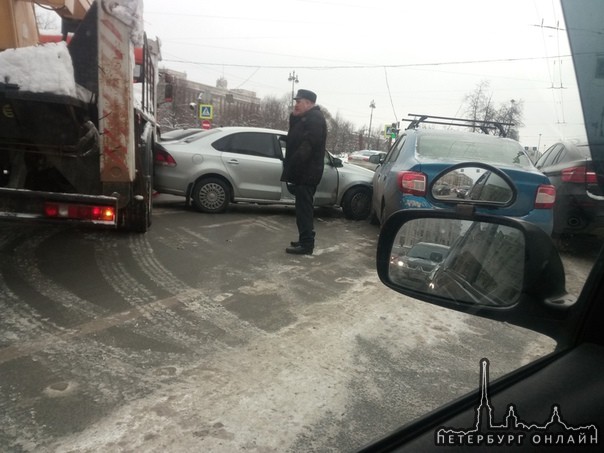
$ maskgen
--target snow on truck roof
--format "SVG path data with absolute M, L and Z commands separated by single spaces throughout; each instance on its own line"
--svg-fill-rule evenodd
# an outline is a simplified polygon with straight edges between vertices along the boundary
M 76 85 L 72 60 L 65 42 L 59 42 L 7 50 L 0 52 L 0 82 L 18 85 L 21 90 L 39 93 L 51 93 L 70 96 L 78 98 L 81 91 Z M 113 0 L 109 2 L 104 0 L 103 7 L 107 8 L 113 16 L 132 28 L 131 38 L 135 46 L 143 45 L 143 0 Z
M 52 93 L 77 97 L 77 92 L 72 61 L 65 42 L 61 42 L 35 46 L 26 47 L 15 49 L 8 49 L 0 53 L 0 82 L 18 85 L 21 90 L 39 93 Z

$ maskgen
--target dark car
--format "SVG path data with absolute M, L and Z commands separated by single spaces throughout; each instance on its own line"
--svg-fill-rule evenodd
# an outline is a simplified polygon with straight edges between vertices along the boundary
M 462 186 L 458 187 L 454 190 L 457 198 L 465 198 L 467 191 L 472 187 L 471 186 L 467 186 Z
M 449 249 L 446 245 L 428 242 L 419 242 L 412 245 L 410 249 L 404 254 L 404 248 L 397 249 L 402 254 L 394 253 L 392 256 L 392 267 L 398 278 L 404 279 L 409 284 L 418 288 L 422 288 L 426 286 L 430 275 L 437 265 L 443 262 L 448 253 Z
M 455 164 L 471 161 L 493 165 L 501 169 L 515 184 L 518 194 L 505 209 L 497 210 L 502 215 L 507 215 L 526 220 L 538 225 L 548 234 L 552 232 L 555 189 L 545 175 L 535 168 L 522 146 L 515 140 L 484 133 L 448 130 L 426 129 L 418 126 L 417 128 L 406 129 L 392 146 L 381 165 L 377 167 L 373 180 L 372 219 L 375 223 L 383 223 L 393 213 L 402 209 L 433 208 L 438 209 L 449 209 L 448 199 L 455 198 L 450 193 L 450 186 L 473 186 L 482 173 L 480 169 L 473 173 L 459 172 L 446 178 L 441 178 L 443 172 Z
M 604 196 L 598 185 L 589 147 L 587 144 L 580 144 L 568 142 L 560 142 L 549 147 L 536 163 L 536 167 L 545 174 L 556 188 L 556 201 L 554 207 L 554 220 L 553 233 L 554 237 L 562 237 L 572 235 L 604 235 Z

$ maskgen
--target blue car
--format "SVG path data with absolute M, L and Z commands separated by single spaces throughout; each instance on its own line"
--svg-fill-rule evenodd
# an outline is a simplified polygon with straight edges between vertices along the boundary
M 447 201 L 449 197 L 453 199 L 466 198 L 479 199 L 488 192 L 502 206 L 494 208 L 491 203 L 476 207 L 479 212 L 515 217 L 535 224 L 542 228 L 547 234 L 551 234 L 553 226 L 553 210 L 556 190 L 544 174 L 537 170 L 525 152 L 524 148 L 515 140 L 484 133 L 416 128 L 403 131 L 376 170 L 373 179 L 372 222 L 382 224 L 393 213 L 402 209 L 426 208 L 454 210 L 455 203 Z M 502 171 L 515 188 L 514 192 L 495 189 L 506 184 L 497 184 L 502 179 L 481 168 L 461 168 L 443 177 L 448 168 L 464 162 L 471 162 L 490 165 Z M 503 195 L 507 200 L 499 200 Z

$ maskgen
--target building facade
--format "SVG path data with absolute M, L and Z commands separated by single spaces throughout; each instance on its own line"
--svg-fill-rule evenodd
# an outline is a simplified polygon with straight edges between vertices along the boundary
M 260 101 L 255 92 L 239 89 L 228 90 L 227 80 L 222 77 L 217 80 L 216 86 L 211 86 L 188 80 L 186 73 L 167 69 L 160 69 L 159 74 L 158 92 L 160 101 L 158 107 L 158 122 L 162 130 L 166 131 L 174 129 L 196 127 L 202 127 L 203 120 L 200 116 L 200 105 L 211 107 L 203 110 L 212 112 L 212 118 L 206 119 L 205 126 L 215 127 L 224 126 L 255 126 L 259 121 Z

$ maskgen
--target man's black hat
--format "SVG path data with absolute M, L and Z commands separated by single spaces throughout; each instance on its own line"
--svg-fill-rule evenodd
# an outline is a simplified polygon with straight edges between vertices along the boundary
M 301 99 L 305 99 L 309 100 L 314 103 L 316 102 L 317 96 L 315 93 L 309 90 L 301 89 L 299 89 L 295 97 L 293 98 L 296 100 Z

